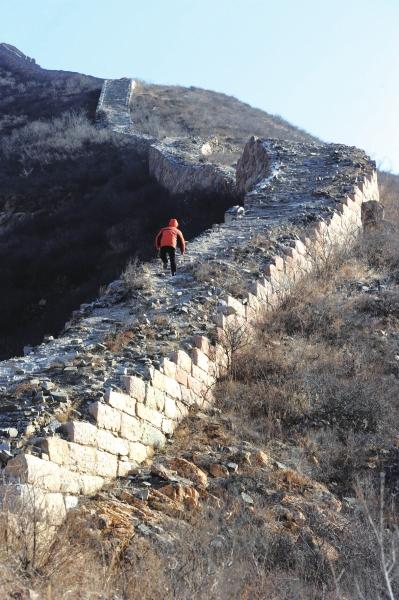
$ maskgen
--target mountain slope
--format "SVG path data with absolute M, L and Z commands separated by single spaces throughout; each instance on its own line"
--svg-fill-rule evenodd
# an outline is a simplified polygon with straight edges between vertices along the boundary
M 132 119 L 137 129 L 161 139 L 166 136 L 177 137 L 190 136 L 209 137 L 220 136 L 226 138 L 230 143 L 243 145 L 250 136 L 269 137 L 298 141 L 315 141 L 316 138 L 289 123 L 280 117 L 253 107 L 231 96 L 213 91 L 192 87 L 156 85 L 140 82 L 132 97 L 131 105 Z
M 7 44 L 0 43 L 0 131 L 3 135 L 11 132 L 13 128 L 22 126 L 33 120 L 40 119 L 48 119 L 61 115 L 64 111 L 77 110 L 83 110 L 93 119 L 102 83 L 101 79 L 70 72 L 45 70 L 17 49 Z

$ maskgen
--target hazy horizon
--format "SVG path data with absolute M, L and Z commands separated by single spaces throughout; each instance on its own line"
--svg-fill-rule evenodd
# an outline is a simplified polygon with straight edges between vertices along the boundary
M 377 5 L 369 0 L 338 0 L 332 5 L 322 5 L 314 0 L 305 0 L 299 5 L 293 0 L 283 0 L 277 4 L 260 0 L 202 0 L 198 2 L 149 0 L 144 4 L 135 0 L 116 0 L 111 7 L 105 0 L 87 0 L 83 5 L 77 0 L 38 0 L 34 2 L 4 0 L 2 10 L 1 39 L 36 59 L 43 68 L 70 70 L 106 78 L 126 76 L 140 78 L 153 83 L 201 87 L 232 95 L 255 107 L 277 115 L 323 140 L 362 147 L 386 170 L 399 172 L 399 121 L 396 115 L 399 97 L 399 39 L 396 25 L 399 21 L 399 2 L 383 0 Z

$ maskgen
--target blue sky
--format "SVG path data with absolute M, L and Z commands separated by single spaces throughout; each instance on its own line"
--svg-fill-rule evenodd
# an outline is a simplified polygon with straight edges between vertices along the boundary
M 44 67 L 78 71 L 103 77 L 133 76 L 157 83 L 193 85 L 227 93 L 271 113 L 278 114 L 322 139 L 363 147 L 386 169 L 399 173 L 399 0 L 87 0 L 0 0 L 0 40 L 14 44 Z

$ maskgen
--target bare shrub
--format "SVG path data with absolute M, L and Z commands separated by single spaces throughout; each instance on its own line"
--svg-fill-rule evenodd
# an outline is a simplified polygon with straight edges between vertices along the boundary
M 226 363 L 227 371 L 231 371 L 233 367 L 235 357 L 239 351 L 241 351 L 248 346 L 252 337 L 252 332 L 248 323 L 242 319 L 236 317 L 231 320 L 231 316 L 230 319 L 224 326 L 219 342 L 225 353 L 227 365 Z
M 105 129 L 100 129 L 91 124 L 84 113 L 66 113 L 50 121 L 33 121 L 18 129 L 12 131 L 12 133 L 1 140 L 0 149 L 6 159 L 18 160 L 24 167 L 37 165 L 44 166 L 58 160 L 64 159 L 83 149 L 85 145 L 94 144 L 99 144 L 109 141 L 113 137 L 111 132 Z
M 152 283 L 149 269 L 147 265 L 136 258 L 129 261 L 122 275 L 122 279 L 127 289 L 131 292 L 138 291 L 149 292 L 152 288 Z

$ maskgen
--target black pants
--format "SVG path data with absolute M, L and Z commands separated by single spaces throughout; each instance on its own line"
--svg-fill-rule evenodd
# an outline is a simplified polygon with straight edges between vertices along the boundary
M 176 272 L 176 252 L 174 247 L 168 246 L 163 246 L 160 250 L 160 256 L 163 263 L 166 269 L 168 262 L 168 256 L 169 256 L 171 272 L 174 276 Z

